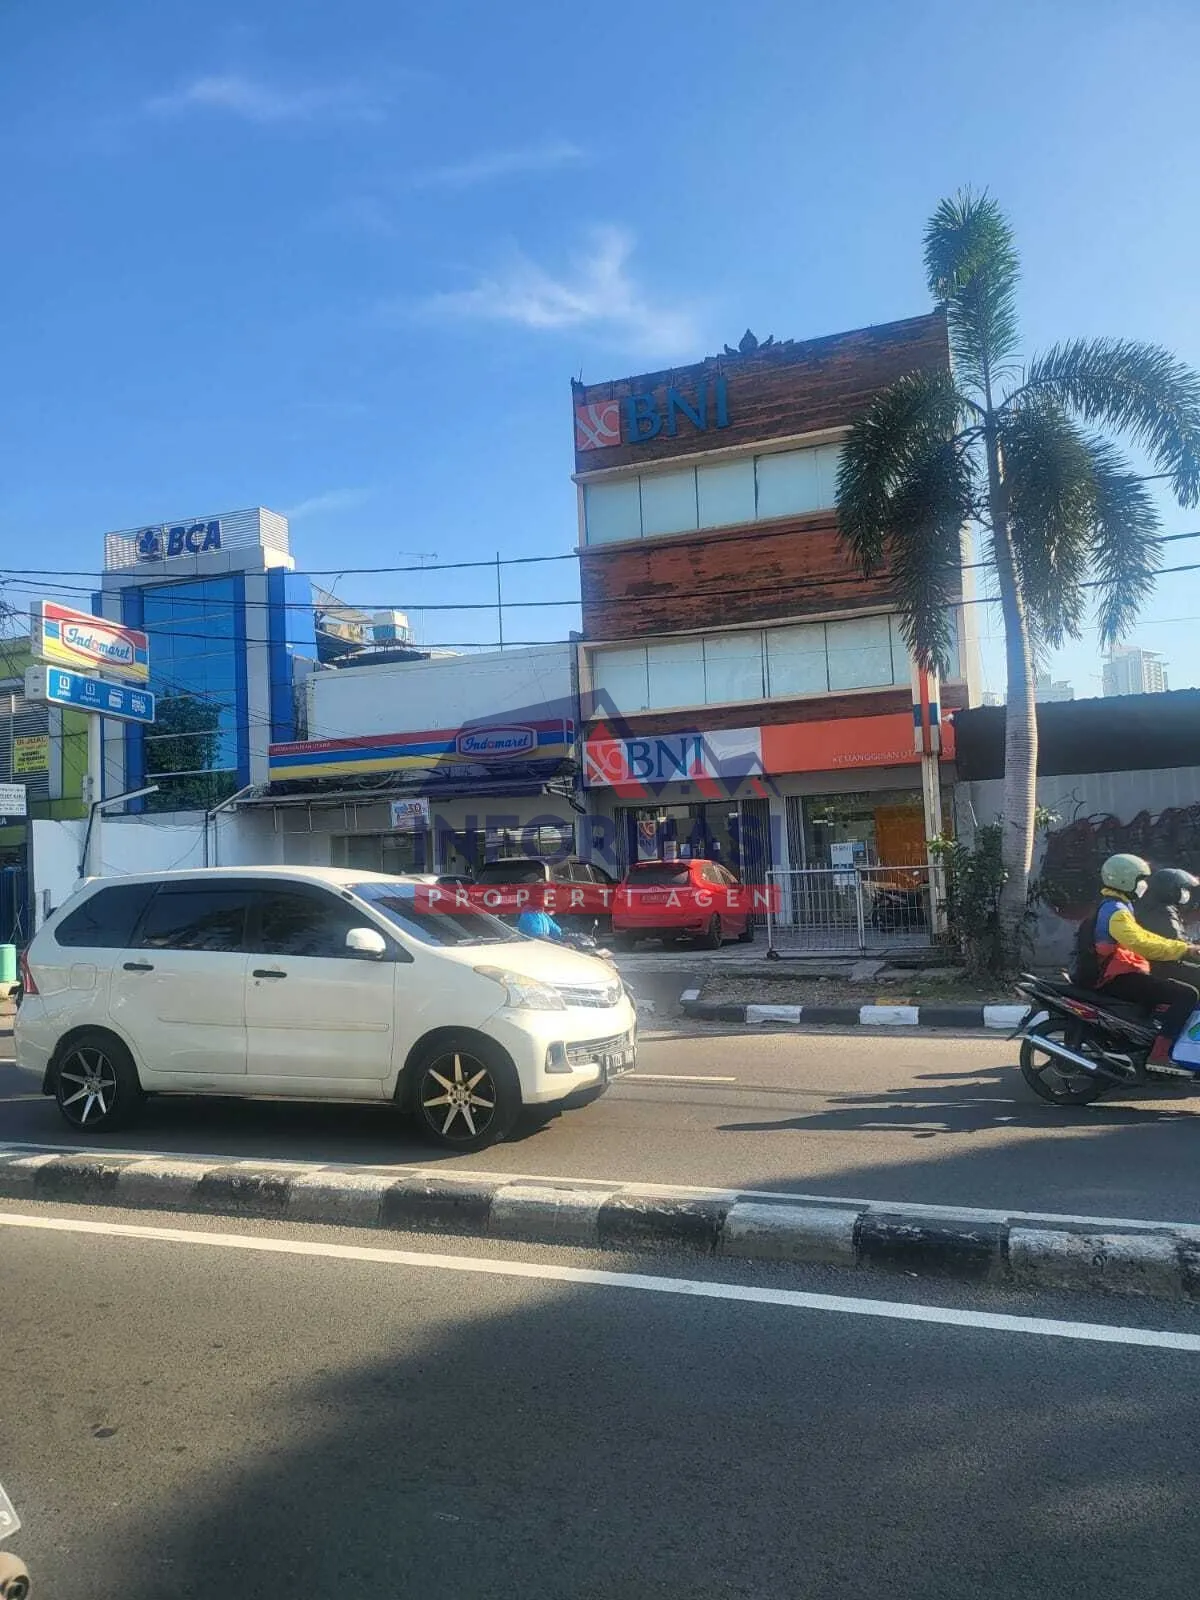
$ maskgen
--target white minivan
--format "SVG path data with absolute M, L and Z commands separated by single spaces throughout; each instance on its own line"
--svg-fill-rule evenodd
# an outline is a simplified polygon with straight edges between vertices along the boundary
M 348 869 L 268 867 L 159 873 L 88 881 L 45 922 L 22 957 L 22 992 L 14 1029 L 18 1067 L 35 1075 L 73 1128 L 98 1132 L 115 1129 L 135 1116 L 147 1092 L 400 1102 L 431 1140 L 461 1152 L 481 1150 L 505 1135 L 523 1107 L 584 1105 L 635 1064 L 637 1016 L 619 975 L 603 960 L 522 935 L 489 914 L 463 907 L 430 905 L 430 890 L 415 881 Z

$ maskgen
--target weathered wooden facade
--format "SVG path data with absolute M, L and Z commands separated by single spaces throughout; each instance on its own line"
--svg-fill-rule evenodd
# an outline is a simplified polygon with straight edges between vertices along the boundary
M 918 682 L 901 635 L 886 572 L 865 580 L 839 534 L 834 506 L 838 449 L 851 422 L 877 392 L 908 372 L 946 369 L 949 359 L 945 319 L 936 313 L 808 341 L 754 342 L 688 366 L 591 385 L 573 384 L 583 623 L 579 670 L 593 813 L 613 821 L 612 847 L 624 859 L 649 849 L 644 822 L 673 812 L 702 813 L 699 847 L 721 845 L 712 812 L 753 818 L 772 837 L 753 848 L 725 841 L 746 868 L 845 861 L 848 842 L 868 861 L 878 856 L 881 807 L 908 812 L 908 852 L 923 859 L 929 812 L 920 797 L 919 754 L 911 723 Z M 968 703 L 965 664 L 944 687 L 947 708 Z M 700 737 L 684 773 L 671 740 Z M 971 644 L 959 620 L 963 661 Z

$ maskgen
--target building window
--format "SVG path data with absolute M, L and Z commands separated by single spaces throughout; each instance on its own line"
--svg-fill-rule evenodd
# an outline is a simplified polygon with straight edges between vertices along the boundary
M 147 798 L 148 810 L 208 809 L 238 789 L 239 724 L 245 720 L 238 683 L 241 648 L 240 585 L 233 577 L 145 587 L 141 592 L 144 628 L 150 638 L 151 688 L 157 697 L 156 720 L 143 734 L 145 781 L 157 784 L 159 792 Z
M 832 508 L 836 500 L 836 483 L 841 447 L 835 443 L 665 471 L 642 473 L 584 485 L 585 543 L 595 545 L 736 525 Z
M 801 697 L 853 689 L 908 685 L 910 674 L 909 656 L 892 618 L 887 615 L 723 632 L 657 642 L 644 646 L 595 649 L 591 653 L 592 715 L 636 715 L 641 711 Z

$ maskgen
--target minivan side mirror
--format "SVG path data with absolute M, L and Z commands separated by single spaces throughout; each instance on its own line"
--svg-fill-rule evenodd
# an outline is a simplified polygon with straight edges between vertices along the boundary
M 387 943 L 383 935 L 376 929 L 364 926 L 349 929 L 344 940 L 347 953 L 372 959 L 381 959 L 387 954 Z

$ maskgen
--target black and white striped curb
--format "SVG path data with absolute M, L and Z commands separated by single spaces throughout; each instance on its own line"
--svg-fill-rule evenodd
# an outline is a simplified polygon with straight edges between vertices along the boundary
M 884 1270 L 1018 1288 L 1107 1292 L 1200 1302 L 1200 1226 L 1112 1221 L 790 1196 L 583 1181 L 577 1183 L 475 1174 L 452 1175 L 420 1169 L 376 1170 L 295 1163 L 112 1154 L 66 1154 L 0 1149 L 0 1197 L 13 1201 L 108 1205 L 292 1222 L 590 1247 L 626 1252 L 688 1252 L 723 1258 Z
M 756 1026 L 796 1025 L 857 1026 L 906 1026 L 963 1030 L 1013 1031 L 1025 1016 L 1028 1008 L 1021 1005 L 939 1005 L 865 1004 L 857 1006 L 789 1005 L 763 1003 L 736 1004 L 703 1000 L 699 989 L 684 990 L 678 1003 L 684 1014 L 698 1020 L 736 1022 Z

